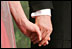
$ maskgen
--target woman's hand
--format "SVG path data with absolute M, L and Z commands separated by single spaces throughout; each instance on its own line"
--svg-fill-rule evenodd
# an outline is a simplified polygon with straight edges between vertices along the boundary
M 24 12 L 20 3 L 20 1 L 9 1 L 9 6 L 14 19 L 21 31 L 33 41 L 36 37 L 37 40 L 35 41 L 40 41 L 41 39 L 41 33 L 37 25 L 35 24 L 34 24 L 28 20 Z
M 26 20 L 22 18 L 17 24 L 21 31 L 27 36 L 31 39 L 32 42 L 36 37 L 36 41 L 38 41 L 38 43 L 41 39 L 41 33 L 38 26 L 35 24 L 34 24 L 28 20 Z

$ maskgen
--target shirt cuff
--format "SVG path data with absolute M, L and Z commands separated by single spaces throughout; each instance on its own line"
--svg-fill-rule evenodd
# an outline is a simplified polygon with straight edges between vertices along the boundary
M 34 18 L 36 16 L 44 15 L 48 15 L 51 16 L 51 9 L 44 9 L 34 12 L 31 13 L 31 17 Z

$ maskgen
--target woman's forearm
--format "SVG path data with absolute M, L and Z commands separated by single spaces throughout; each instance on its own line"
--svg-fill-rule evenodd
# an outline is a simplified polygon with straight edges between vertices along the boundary
M 22 20 L 26 21 L 27 19 L 27 18 L 24 12 L 20 3 L 20 1 L 9 1 L 9 4 L 11 12 L 16 22 L 21 23 Z

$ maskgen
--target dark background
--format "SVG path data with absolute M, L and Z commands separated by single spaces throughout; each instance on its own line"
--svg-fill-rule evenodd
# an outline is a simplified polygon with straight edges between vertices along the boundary
M 52 13 L 52 21 L 53 27 L 53 31 L 51 35 L 51 42 L 50 40 L 49 45 L 45 46 L 38 47 L 38 44 L 34 45 L 32 42 L 31 47 L 34 48 L 71 48 L 71 1 L 52 1 L 53 6 Z M 30 16 L 30 21 L 34 22 L 34 18 L 33 20 Z M 44 4 L 42 4 L 46 6 L 48 5 Z M 31 10 L 32 12 L 32 9 Z
M 52 12 L 52 16 L 53 28 L 54 28 L 53 33 L 51 36 L 52 38 L 52 43 L 51 41 L 52 44 L 50 45 L 54 44 L 53 47 L 58 48 L 71 48 L 71 1 L 53 1 L 54 10 L 53 8 Z

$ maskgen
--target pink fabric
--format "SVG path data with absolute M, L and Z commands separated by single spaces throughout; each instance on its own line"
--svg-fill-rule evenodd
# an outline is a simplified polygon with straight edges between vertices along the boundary
M 11 46 L 10 47 L 10 42 L 6 33 L 6 31 L 3 21 L 1 19 L 1 47 L 4 48 L 10 48 Z
M 12 19 L 9 7 L 8 2 L 9 1 L 1 1 L 1 48 L 16 48 L 16 44 L 15 39 L 13 26 Z

